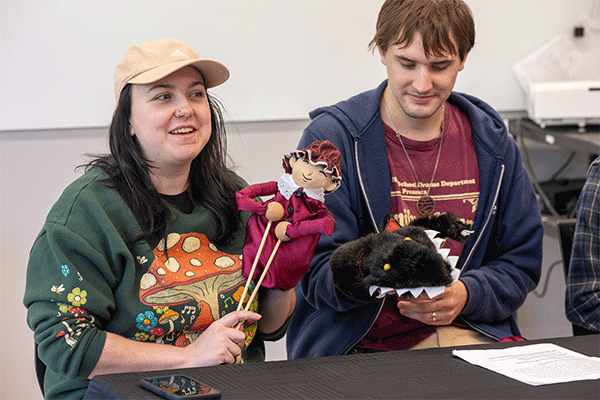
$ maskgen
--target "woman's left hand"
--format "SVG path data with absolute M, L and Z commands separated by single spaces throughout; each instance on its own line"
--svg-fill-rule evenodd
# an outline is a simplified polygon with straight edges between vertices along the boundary
M 397 304 L 400 313 L 405 316 L 422 322 L 429 325 L 450 325 L 460 313 L 464 307 L 468 297 L 468 293 L 464 284 L 459 280 L 445 288 L 443 293 L 430 299 L 425 292 L 421 293 L 416 299 L 410 295 L 401 297 Z

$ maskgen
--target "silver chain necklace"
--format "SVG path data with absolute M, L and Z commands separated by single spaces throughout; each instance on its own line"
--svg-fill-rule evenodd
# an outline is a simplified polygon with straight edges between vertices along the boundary
M 436 174 L 440 158 L 444 134 L 443 126 L 444 122 L 442 119 L 440 142 L 436 162 L 431 180 L 427 190 L 426 194 L 422 195 L 417 202 L 417 210 L 421 215 L 426 217 L 431 215 L 435 207 L 435 203 L 432 197 L 430 197 L 429 193 Z M 389 121 L 393 130 L 401 145 L 412 170 L 416 180 L 417 185 L 420 187 L 422 186 L 415 169 L 410 158 L 400 135 L 397 130 L 388 110 L 387 104 L 383 104 Z

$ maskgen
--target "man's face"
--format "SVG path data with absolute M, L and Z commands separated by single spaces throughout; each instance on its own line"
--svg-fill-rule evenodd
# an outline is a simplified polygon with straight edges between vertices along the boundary
M 404 120 L 417 119 L 421 120 L 430 118 L 438 112 L 443 112 L 442 106 L 452 92 L 458 74 L 464 67 L 466 57 L 462 60 L 456 55 L 431 56 L 427 57 L 424 50 L 421 35 L 417 32 L 408 46 L 403 48 L 397 45 L 391 45 L 384 54 L 380 48 L 381 61 L 386 66 L 388 78 L 388 88 L 391 92 L 396 104 L 390 105 L 397 117 Z

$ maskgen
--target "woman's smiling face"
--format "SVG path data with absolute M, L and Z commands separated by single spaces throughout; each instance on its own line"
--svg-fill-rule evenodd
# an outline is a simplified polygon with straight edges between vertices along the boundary
M 131 115 L 130 119 L 131 135 L 135 136 L 141 148 L 146 159 L 154 170 L 166 170 L 173 168 L 189 167 L 192 161 L 202 150 L 210 138 L 212 130 L 211 123 L 211 112 L 202 75 L 194 67 L 185 67 L 152 84 L 132 85 L 131 98 Z

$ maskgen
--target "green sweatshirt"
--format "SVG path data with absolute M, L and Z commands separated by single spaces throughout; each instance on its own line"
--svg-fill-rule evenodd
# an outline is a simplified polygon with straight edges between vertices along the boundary
M 95 168 L 70 184 L 51 210 L 44 225 L 31 250 L 28 267 L 24 303 L 28 310 L 27 321 L 34 334 L 41 360 L 48 366 L 45 378 L 45 392 L 48 399 L 81 399 L 85 394 L 89 375 L 101 355 L 107 332 L 112 332 L 132 340 L 147 341 L 183 346 L 193 341 L 211 322 L 236 309 L 245 281 L 241 273 L 241 255 L 246 229 L 240 229 L 227 247 L 217 249 L 210 241 L 215 234 L 216 221 L 198 205 L 188 215 L 171 206 L 172 222 L 168 239 L 131 242 L 142 231 L 134 215 L 115 189 L 107 187 L 102 181 L 106 176 L 99 168 Z M 244 361 L 264 361 L 264 347 L 260 337 L 255 337 L 256 323 L 246 327 L 247 345 L 243 354 Z M 259 301 L 255 300 L 251 310 L 256 310 Z

